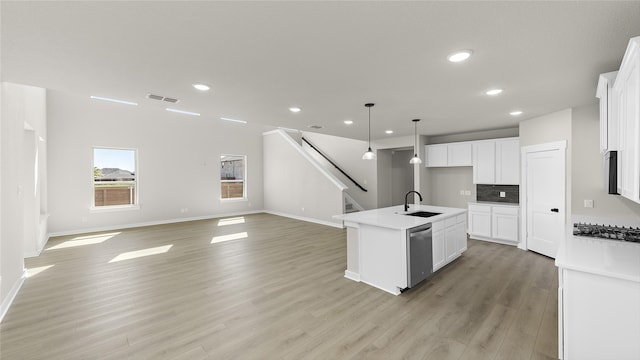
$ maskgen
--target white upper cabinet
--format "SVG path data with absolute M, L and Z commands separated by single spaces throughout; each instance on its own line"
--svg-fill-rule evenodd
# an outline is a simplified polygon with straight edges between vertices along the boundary
M 617 113 L 615 114 L 619 121 L 618 165 L 618 190 L 621 195 L 634 201 L 640 203 L 640 37 L 635 37 L 630 40 L 614 85 L 612 94 L 615 99 Z
M 494 184 L 496 180 L 495 176 L 496 170 L 496 163 L 495 140 L 490 140 L 486 141 L 478 141 L 473 144 L 473 184 Z
M 447 144 L 440 144 L 438 145 L 429 145 L 425 146 L 426 160 L 426 167 L 444 167 L 448 166 L 448 148 Z
M 449 167 L 472 166 L 472 142 L 460 142 L 458 143 L 453 143 L 430 145 L 425 145 L 426 161 L 426 167 Z
M 614 115 L 617 110 L 615 102 L 616 98 L 612 93 L 613 89 L 612 90 L 618 71 L 600 74 L 597 88 L 596 97 L 600 99 L 599 107 L 600 109 L 600 150 L 603 154 L 609 151 L 613 151 L 618 150 L 618 118 Z
M 454 143 L 448 144 L 448 162 L 449 166 L 472 166 L 472 144 L 469 142 L 463 142 L 459 143 Z
M 520 146 L 518 138 L 511 138 L 507 139 L 500 139 L 496 140 L 496 177 L 495 184 L 519 184 L 520 174 Z
M 497 139 L 473 142 L 473 184 L 490 184 L 519 185 L 520 159 L 520 151 L 519 138 L 507 138 L 503 139 Z

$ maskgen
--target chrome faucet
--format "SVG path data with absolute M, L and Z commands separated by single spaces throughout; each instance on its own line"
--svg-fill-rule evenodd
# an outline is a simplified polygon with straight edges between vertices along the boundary
M 404 211 L 407 212 L 409 208 L 408 201 L 408 196 L 412 193 L 414 193 L 418 195 L 421 202 L 423 199 L 420 193 L 416 191 L 412 190 L 405 194 Z

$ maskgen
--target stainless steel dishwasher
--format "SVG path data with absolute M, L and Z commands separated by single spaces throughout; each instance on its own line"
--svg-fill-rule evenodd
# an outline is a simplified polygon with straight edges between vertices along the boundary
M 430 276 L 433 272 L 432 239 L 432 224 L 431 223 L 412 228 L 407 230 L 407 262 L 408 284 L 409 288 L 413 287 Z

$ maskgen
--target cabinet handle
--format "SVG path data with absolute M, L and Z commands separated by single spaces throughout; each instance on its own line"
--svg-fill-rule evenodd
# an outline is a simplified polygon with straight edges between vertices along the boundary
M 549 210 L 552 212 L 558 213 L 559 211 L 559 209 L 557 208 L 553 208 Z

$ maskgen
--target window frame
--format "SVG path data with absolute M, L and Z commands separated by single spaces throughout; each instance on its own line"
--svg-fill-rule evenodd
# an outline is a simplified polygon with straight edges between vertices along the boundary
M 248 156 L 244 155 L 225 153 L 221 153 L 219 159 L 221 165 L 223 156 L 236 157 L 242 157 L 243 163 L 243 177 L 242 181 L 243 185 L 243 193 L 242 197 L 226 198 L 222 198 L 222 185 L 223 181 L 221 177 L 221 170 L 218 174 L 218 178 L 219 184 L 218 188 L 220 192 L 219 195 L 219 199 L 221 202 L 248 201 L 248 188 L 247 184 L 248 170 Z M 219 170 L 222 168 L 219 166 Z
M 140 188 L 139 173 L 138 169 L 139 157 L 137 148 L 136 148 L 105 146 L 91 146 L 91 175 L 90 179 L 91 183 L 91 189 L 90 212 L 106 212 L 121 211 L 138 210 L 140 209 L 139 200 Z M 95 167 L 95 149 L 134 151 L 135 170 L 134 168 L 135 179 L 134 204 L 108 205 L 96 206 L 95 201 L 95 180 L 93 172 Z

